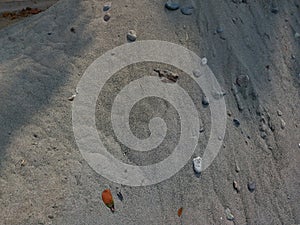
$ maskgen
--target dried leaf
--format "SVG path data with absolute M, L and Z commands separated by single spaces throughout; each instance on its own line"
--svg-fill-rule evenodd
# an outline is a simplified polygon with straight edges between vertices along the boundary
M 111 210 L 113 213 L 115 209 L 114 208 L 114 202 L 113 197 L 110 190 L 109 189 L 105 189 L 102 193 L 102 200 L 107 207 L 111 209 Z
M 183 209 L 182 207 L 178 209 L 178 217 L 181 217 Z

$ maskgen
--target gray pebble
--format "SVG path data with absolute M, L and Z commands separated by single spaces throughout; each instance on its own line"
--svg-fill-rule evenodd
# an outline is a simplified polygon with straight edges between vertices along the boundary
M 228 208 L 226 208 L 225 211 L 225 213 L 227 220 L 232 221 L 234 220 L 234 218 L 233 214 L 232 214 L 230 209 Z
M 181 10 L 182 14 L 187 15 L 191 15 L 193 13 L 194 7 L 192 6 L 188 6 L 181 8 Z
M 202 99 L 202 103 L 204 106 L 208 106 L 209 104 L 209 99 L 205 96 L 203 96 Z
M 266 132 L 261 132 L 260 137 L 261 135 L 261 138 L 265 139 L 267 136 Z
M 236 81 L 237 85 L 239 85 L 241 87 L 247 87 L 249 83 L 249 79 L 250 80 L 248 75 L 241 75 L 237 77 Z
M 198 78 L 199 77 L 202 75 L 200 70 L 194 70 L 193 73 L 194 76 Z
M 277 110 L 277 114 L 278 116 L 282 116 L 284 114 L 279 110 Z
M 281 129 L 285 129 L 286 125 L 286 123 L 283 119 L 279 119 L 281 120 Z
M 219 27 L 219 28 L 216 29 L 216 32 L 219 33 L 223 33 L 225 31 L 223 29 Z
M 106 3 L 103 7 L 103 11 L 108 11 L 111 7 L 111 3 L 110 2 Z
M 241 188 L 237 181 L 233 181 L 233 186 L 234 188 L 237 192 L 238 194 L 240 192 Z
M 277 14 L 279 12 L 279 8 L 276 6 L 272 6 L 271 8 L 271 12 L 275 14 Z
M 254 192 L 256 188 L 256 183 L 254 182 L 249 182 L 248 185 L 248 189 L 250 192 Z
M 235 170 L 237 173 L 240 172 L 240 168 L 237 164 Z
M 127 34 L 127 39 L 132 42 L 133 42 L 137 39 L 137 35 L 135 31 L 134 30 L 130 30 Z
M 177 3 L 171 2 L 169 1 L 165 3 L 165 7 L 170 10 L 175 10 L 179 9 L 180 5 Z

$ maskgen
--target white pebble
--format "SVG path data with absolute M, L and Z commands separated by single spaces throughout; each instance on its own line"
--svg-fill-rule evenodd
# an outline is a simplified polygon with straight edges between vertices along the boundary
M 202 162 L 202 158 L 198 156 L 199 157 L 197 157 L 193 159 L 193 163 L 194 171 L 197 173 L 201 173 Z
M 206 57 L 202 58 L 201 61 L 202 65 L 206 65 L 208 61 Z

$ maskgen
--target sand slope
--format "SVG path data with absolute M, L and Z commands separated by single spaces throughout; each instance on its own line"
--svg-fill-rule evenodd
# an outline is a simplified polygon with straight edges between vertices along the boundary
M 294 37 L 296 32 L 300 33 L 300 16 L 299 2 L 295 0 L 277 1 L 237 1 L 221 0 L 181 1 L 182 4 L 194 4 L 195 10 L 191 16 L 182 15 L 179 11 L 169 12 L 164 7 L 164 1 L 158 0 L 146 1 L 114 0 L 110 11 L 111 17 L 107 24 L 103 20 L 103 1 L 62 0 L 46 11 L 0 31 L 0 216 L 2 224 L 132 224 L 136 225 L 145 224 L 165 225 L 182 224 L 190 225 L 217 224 L 300 224 L 300 149 L 298 145 L 300 141 L 299 78 L 300 40 Z M 193 173 L 191 160 L 182 170 L 170 179 L 159 184 L 146 187 L 126 187 L 110 182 L 93 171 L 82 157 L 76 145 L 72 130 L 72 102 L 67 100 L 75 91 L 76 86 L 85 70 L 94 60 L 107 51 L 126 42 L 126 33 L 131 29 L 137 30 L 138 40 L 158 39 L 180 44 L 208 59 L 208 64 L 226 93 L 225 99 L 229 113 L 224 146 L 212 165 L 198 178 Z M 119 145 L 111 129 L 109 111 L 113 96 L 120 86 L 137 77 L 151 73 L 153 68 L 165 66 L 152 63 L 141 63 L 122 70 L 118 73 L 119 77 L 112 81 L 100 96 L 96 115 L 98 129 L 102 131 L 110 150 L 118 157 L 123 158 L 122 152 L 127 152 L 125 159 L 137 164 L 142 163 L 145 158 Z M 132 125 L 134 132 L 142 138 L 147 136 L 147 123 L 151 114 L 144 113 L 153 110 L 157 104 L 151 100 L 136 107 L 142 111 L 136 113 Z M 206 128 L 199 141 L 202 148 L 207 141 L 210 126 L 209 111 L 201 106 L 202 92 L 191 87 L 190 92 L 198 102 L 197 107 L 201 112 L 201 120 Z M 115 199 L 116 214 L 112 214 L 101 202 L 101 192 L 109 186 Z M 170 137 L 156 154 L 151 154 L 148 162 L 158 162 L 179 138 L 175 135 Z M 161 112 L 165 112 L 165 118 L 176 118 L 176 112 L 166 104 L 161 104 Z M 247 88 L 236 87 L 236 77 L 246 75 L 250 78 Z M 235 218 L 234 222 L 228 221 L 223 211 L 229 207 Z M 249 181 L 256 181 L 256 190 L 251 194 L 246 187 Z M 232 186 L 235 179 L 242 188 L 238 194 Z M 185 74 L 179 73 L 182 84 L 189 87 Z M 116 197 L 117 189 L 122 191 L 124 198 L 122 202 Z M 280 9 L 277 14 L 271 13 L 272 3 Z M 237 128 L 232 121 L 235 117 L 242 124 Z M 182 218 L 178 218 L 177 210 L 183 206 Z M 215 33 L 217 28 L 222 28 L 222 33 Z M 282 130 L 283 119 L 286 124 Z M 236 172 L 237 165 L 241 171 Z M 278 110 L 283 113 L 279 117 Z

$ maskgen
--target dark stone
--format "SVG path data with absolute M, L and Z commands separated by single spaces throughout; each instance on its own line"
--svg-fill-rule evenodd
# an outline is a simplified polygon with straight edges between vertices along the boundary
M 277 14 L 279 12 L 279 8 L 276 6 L 272 6 L 271 11 L 272 13 Z
M 203 96 L 202 99 L 202 103 L 204 106 L 208 106 L 209 104 L 209 99 L 205 96 Z
M 256 183 L 254 182 L 249 182 L 248 185 L 248 189 L 250 192 L 254 192 L 256 188 Z
M 103 19 L 105 22 L 109 21 L 111 17 L 110 14 L 105 14 L 107 15 L 104 15 Z
M 181 10 L 182 14 L 187 15 L 191 15 L 193 13 L 194 7 L 192 6 L 189 6 L 181 8 Z
M 120 201 L 123 201 L 123 196 L 121 192 L 118 192 L 117 195 Z
M 103 7 L 103 11 L 106 12 L 106 11 L 110 10 L 111 6 L 111 3 L 106 3 Z
M 170 10 L 175 10 L 179 9 L 180 5 L 177 3 L 171 2 L 169 1 L 165 3 L 165 7 Z
M 236 127 L 239 127 L 240 125 L 240 121 L 237 119 L 233 119 L 233 122 Z

